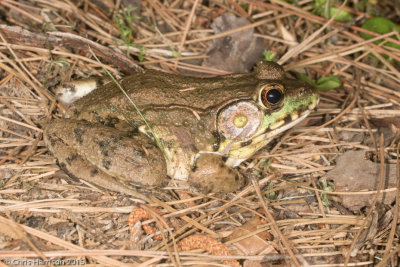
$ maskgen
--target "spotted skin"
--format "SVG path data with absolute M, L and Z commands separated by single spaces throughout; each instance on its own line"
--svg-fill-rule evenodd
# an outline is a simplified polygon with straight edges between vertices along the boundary
M 247 183 L 236 167 L 243 161 L 249 158 L 279 134 L 293 126 L 305 118 L 318 101 L 317 91 L 304 82 L 286 78 L 282 67 L 272 62 L 260 62 L 252 73 L 228 75 L 219 77 L 207 78 L 187 77 L 150 70 L 126 77 L 119 82 L 129 97 L 143 113 L 152 131 L 145 124 L 126 96 L 121 91 L 115 83 L 109 83 L 72 103 L 66 113 L 64 119 L 50 122 L 44 132 L 45 143 L 61 164 L 74 176 L 115 191 L 126 192 L 127 188 L 134 190 L 138 187 L 151 192 L 153 188 L 164 187 L 171 179 L 180 180 L 177 184 L 186 184 L 190 189 L 204 192 L 231 192 L 240 189 Z M 68 92 L 83 96 L 87 91 L 87 84 L 66 85 Z M 80 170 L 75 165 L 80 166 L 86 170 Z M 67 158 L 62 154 L 70 154 Z

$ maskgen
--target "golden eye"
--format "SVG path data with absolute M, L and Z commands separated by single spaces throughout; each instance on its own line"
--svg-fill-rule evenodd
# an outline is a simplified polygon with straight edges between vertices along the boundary
M 284 93 L 281 86 L 277 85 L 273 85 L 271 86 L 267 86 L 262 89 L 260 95 L 260 99 L 262 103 L 265 107 L 272 107 L 276 106 L 280 104 L 284 98 Z

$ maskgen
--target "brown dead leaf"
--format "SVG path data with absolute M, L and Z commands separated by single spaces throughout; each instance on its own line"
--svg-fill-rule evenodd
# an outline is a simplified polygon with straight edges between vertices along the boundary
M 372 191 L 377 190 L 379 179 L 379 164 L 366 159 L 364 151 L 347 151 L 338 158 L 336 167 L 325 175 L 326 180 L 333 180 L 337 191 Z M 358 210 L 372 203 L 374 198 L 372 194 L 350 194 L 341 196 L 343 206 L 351 210 Z M 395 164 L 386 164 L 385 184 L 385 188 L 394 188 L 396 184 L 396 168 Z M 395 191 L 383 193 L 377 200 L 386 204 L 390 204 L 394 201 L 395 195 Z
M 227 238 L 232 241 L 232 245 L 237 249 L 231 253 L 235 254 L 246 255 L 257 255 L 261 253 L 273 254 L 278 252 L 271 246 L 270 241 L 272 239 L 272 235 L 267 231 L 256 233 L 256 232 L 262 224 L 264 224 L 260 217 L 256 216 L 250 220 L 246 223 L 240 227 L 236 228 L 233 233 Z M 246 260 L 243 266 L 261 266 L 262 263 L 259 261 Z
M 250 28 L 236 32 L 227 36 L 215 39 L 210 42 L 210 46 L 207 53 L 209 57 L 203 61 L 202 66 L 215 68 L 216 69 L 225 70 L 234 73 L 242 73 L 250 71 L 254 64 L 262 58 L 262 51 L 267 48 L 260 39 L 257 39 L 254 35 L 254 29 Z M 245 17 L 237 17 L 232 14 L 226 13 L 215 19 L 211 26 L 216 34 L 251 24 Z

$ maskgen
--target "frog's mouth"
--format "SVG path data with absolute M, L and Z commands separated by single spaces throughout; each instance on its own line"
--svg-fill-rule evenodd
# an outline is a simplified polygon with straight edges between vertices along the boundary
M 253 155 L 258 150 L 266 145 L 278 135 L 283 132 L 291 128 L 305 119 L 311 112 L 311 110 L 306 110 L 308 111 L 304 111 L 302 115 L 294 120 L 278 128 L 272 130 L 268 130 L 268 131 L 253 138 L 247 141 L 238 142 L 231 144 L 229 153 L 228 154 L 228 158 L 226 162 L 227 166 L 236 167 L 244 161 Z
M 286 123 L 279 127 L 280 126 L 276 126 L 276 127 L 277 128 L 271 127 L 275 129 L 267 129 L 267 131 L 265 133 L 258 136 L 253 139 L 253 142 L 257 143 L 256 140 L 270 140 L 277 135 L 293 127 L 297 124 L 304 120 L 312 111 L 312 109 L 310 109 L 303 112 L 300 117 L 295 118 L 297 119 L 292 119 L 292 121 L 288 123 Z

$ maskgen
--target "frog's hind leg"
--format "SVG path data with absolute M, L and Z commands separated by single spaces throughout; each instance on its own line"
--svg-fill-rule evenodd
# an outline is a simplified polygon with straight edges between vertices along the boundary
M 77 179 L 84 177 L 86 177 L 82 179 L 98 186 L 114 191 L 129 195 L 144 200 L 148 200 L 146 196 L 118 182 L 112 177 L 104 172 L 100 171 L 94 166 L 85 161 L 85 160 L 72 149 L 67 147 L 61 143 L 57 143 L 52 147 L 56 150 L 53 151 L 64 151 L 61 153 L 52 153 L 57 157 L 60 168 L 72 178 Z
M 123 136 L 117 129 L 97 124 L 81 121 L 68 119 L 64 120 L 50 122 L 45 129 L 44 134 L 44 141 L 49 149 L 57 159 L 60 167 L 73 177 L 79 178 L 107 189 L 127 194 L 143 199 L 144 196 L 136 191 L 134 185 L 147 188 L 161 186 L 167 181 L 166 172 L 166 163 L 161 152 L 154 144 L 150 143 L 151 140 L 144 136 L 130 137 Z
M 94 90 L 107 83 L 110 82 L 110 79 L 102 78 L 90 78 L 86 79 L 78 80 L 76 81 L 66 82 L 56 87 L 54 91 L 58 100 L 64 104 L 68 105 L 83 97 L 88 94 Z

